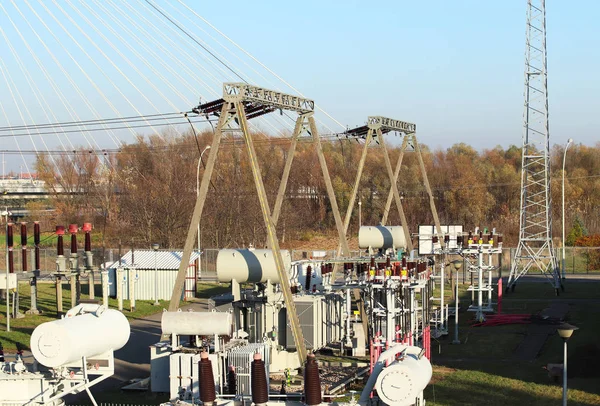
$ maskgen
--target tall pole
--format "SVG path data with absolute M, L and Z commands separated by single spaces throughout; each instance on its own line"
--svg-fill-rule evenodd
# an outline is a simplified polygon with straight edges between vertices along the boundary
M 460 344 L 460 342 L 458 333 L 458 323 L 459 301 L 459 295 L 458 293 L 459 285 L 458 281 L 459 273 L 458 269 L 455 269 L 456 276 L 455 291 L 455 315 L 454 320 L 455 318 L 454 339 L 452 343 L 453 344 Z
M 200 174 L 200 165 L 202 162 L 202 157 L 205 152 L 212 147 L 208 144 L 203 150 L 200 155 L 198 162 L 197 169 L 196 195 L 198 199 L 199 194 L 200 184 L 199 176 Z M 197 240 L 198 254 L 200 254 L 201 246 L 201 236 L 200 223 L 199 221 L 197 228 Z
M 572 143 L 574 139 L 570 138 L 565 146 L 563 159 L 562 174 L 562 279 L 565 280 L 566 278 L 566 267 L 565 244 L 565 168 L 566 156 L 567 150 Z
M 567 339 L 563 339 L 564 341 L 564 347 L 563 352 L 564 350 L 563 361 L 563 390 L 562 405 L 565 406 L 567 405 Z
M 6 242 L 6 284 L 5 288 L 6 298 L 6 331 L 10 333 L 10 300 L 9 277 L 9 259 L 8 236 L 8 208 L 6 207 L 3 213 L 5 218 Z
M 152 245 L 152 249 L 153 249 L 155 253 L 154 258 L 155 256 L 155 260 L 154 287 L 154 299 L 155 297 L 154 305 L 159 305 L 158 294 L 158 278 L 157 257 L 157 252 L 159 248 L 159 244 L 155 243 L 153 244 Z

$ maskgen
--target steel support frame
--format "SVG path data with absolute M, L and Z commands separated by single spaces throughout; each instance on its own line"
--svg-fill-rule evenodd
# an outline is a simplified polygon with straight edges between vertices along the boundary
M 289 285 L 289 279 L 284 266 L 275 227 L 278 220 L 286 189 L 298 137 L 305 127 L 307 122 L 315 144 L 327 191 L 345 257 L 349 255 L 349 250 L 337 202 L 314 118 L 312 112 L 299 109 L 291 109 L 301 114 L 297 120 L 291 144 L 275 204 L 275 210 L 271 213 L 252 137 L 248 129 L 248 125 L 243 102 L 245 96 L 243 92 L 224 93 L 225 104 L 223 105 L 213 140 L 190 224 L 178 273 L 173 290 L 169 307 L 169 311 L 174 311 L 178 309 L 185 280 L 186 271 L 196 235 L 196 230 L 200 220 L 217 157 L 223 130 L 236 117 L 246 145 L 250 160 L 254 180 L 267 232 L 267 244 L 272 250 L 280 280 L 284 301 L 288 311 L 288 317 L 301 365 L 305 362 L 307 354 L 306 346 L 300 327 L 299 320 Z
M 381 223 L 384 225 L 386 224 L 391 207 L 392 201 L 395 200 L 399 213 L 407 242 L 408 249 L 412 251 L 413 247 L 407 223 L 398 193 L 397 182 L 402 165 L 404 154 L 407 148 L 409 140 L 412 141 L 413 147 L 416 153 L 423 182 L 429 198 L 430 208 L 440 243 L 443 249 L 445 246 L 442 230 L 434 199 L 428 179 L 426 170 L 419 145 L 415 133 L 405 135 L 401 148 L 400 155 L 394 172 L 391 174 L 391 165 L 386 148 L 385 151 L 386 165 L 388 172 L 393 179 L 388 196 Z M 383 146 L 383 137 L 380 138 Z M 378 134 L 381 135 L 380 129 Z

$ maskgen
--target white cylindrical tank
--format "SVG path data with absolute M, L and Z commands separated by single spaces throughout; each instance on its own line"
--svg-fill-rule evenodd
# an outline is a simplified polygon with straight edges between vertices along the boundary
M 388 405 L 403 406 L 409 406 L 414 404 L 416 399 L 429 383 L 432 376 L 432 368 L 428 359 L 423 356 L 420 358 L 414 354 L 406 354 L 402 360 L 395 361 L 379 373 L 375 386 L 375 388 L 381 400 Z
M 403 229 L 401 226 L 385 226 L 379 225 L 377 226 L 362 226 L 359 228 L 358 239 L 359 249 L 365 249 L 370 247 L 373 249 L 386 249 L 393 248 L 397 249 L 399 248 L 406 249 L 407 244 Z
M 93 357 L 111 350 L 117 350 L 123 347 L 129 339 L 130 333 L 130 326 L 125 316 L 120 311 L 110 309 L 104 311 L 98 316 L 92 313 L 88 313 L 41 324 L 34 331 L 31 337 L 30 345 L 33 356 L 41 364 L 50 368 L 59 367 L 76 361 L 80 361 L 82 357 Z
M 216 263 L 217 275 L 219 282 L 229 282 L 235 279 L 238 283 L 251 282 L 265 282 L 269 280 L 273 283 L 279 283 L 280 281 L 271 249 L 224 249 L 219 251 Z M 289 275 L 291 267 L 291 256 L 289 251 L 285 250 L 281 250 L 281 254 L 283 258 L 285 272 Z
M 231 336 L 233 326 L 231 313 L 219 312 L 163 312 L 161 322 L 162 334 L 192 335 L 222 335 Z

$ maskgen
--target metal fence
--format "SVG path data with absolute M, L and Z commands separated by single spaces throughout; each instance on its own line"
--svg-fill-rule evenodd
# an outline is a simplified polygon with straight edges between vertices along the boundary
M 583 274 L 600 273 L 600 247 L 565 247 L 565 269 L 568 274 Z M 198 277 L 202 279 L 216 279 L 216 261 L 219 249 L 204 249 L 201 256 Z M 292 261 L 312 258 L 325 260 L 335 258 L 336 252 L 332 250 L 290 250 Z M 40 249 L 40 262 L 42 274 L 52 274 L 56 268 L 56 250 L 52 248 Z M 119 249 L 92 249 L 94 265 L 99 267 L 104 263 L 111 263 L 119 259 Z M 500 261 L 501 269 L 503 275 L 510 271 L 516 250 L 514 247 L 504 247 Z M 15 272 L 22 272 L 22 256 L 20 247 L 16 246 L 13 252 Z M 32 248 L 28 246 L 28 269 L 32 271 L 34 262 Z M 0 255 L 0 270 L 6 269 L 6 255 Z M 555 253 L 559 263 L 562 267 L 562 248 L 557 248 Z M 351 256 L 359 256 L 362 252 L 352 251 Z M 123 256 L 129 249 L 120 250 Z M 67 249 L 64 254 L 69 255 Z

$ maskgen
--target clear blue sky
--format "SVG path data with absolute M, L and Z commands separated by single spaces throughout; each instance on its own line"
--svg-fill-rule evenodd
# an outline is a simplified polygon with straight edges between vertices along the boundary
M 481 149 L 521 143 L 526 0 L 482 1 L 324 1 L 306 0 L 302 2 L 272 1 L 253 2 L 233 0 L 226 3 L 184 0 L 184 2 L 341 122 L 351 127 L 363 124 L 368 115 L 384 115 L 416 123 L 421 141 L 433 148 L 445 148 L 459 141 Z M 202 96 L 204 100 L 218 97 L 221 81 L 231 80 L 231 75 L 196 45 L 176 33 L 141 0 L 127 2 L 139 15 L 114 1 L 72 2 L 81 14 L 73 11 L 67 0 L 57 2 L 74 19 L 70 22 L 55 4 L 30 2 L 48 26 L 47 31 L 33 12 L 20 1 L 17 6 L 2 1 L 0 19 L 4 35 L 0 36 L 0 69 L 11 77 L 0 76 L 0 126 L 128 115 L 187 110 Z M 599 38 L 600 2 L 547 0 L 548 54 L 551 144 L 563 143 L 570 137 L 589 146 L 598 142 L 598 131 L 592 120 L 599 110 L 600 83 L 595 73 L 600 71 Z M 267 80 L 280 86 L 281 82 L 236 50 L 237 59 L 226 51 L 208 34 L 226 43 L 218 34 L 174 0 L 152 0 L 193 35 L 230 60 L 235 70 L 244 74 L 254 83 L 269 87 Z M 94 137 L 61 139 L 64 144 L 96 143 L 102 147 L 115 147 L 107 134 L 95 133 Z M 59 95 L 24 44 L 28 43 L 64 95 Z M 6 42 L 4 34 L 20 56 L 34 84 L 30 84 Z M 164 58 L 165 64 L 145 65 L 135 51 L 151 60 L 153 51 Z M 60 144 L 57 136 L 44 138 L 51 149 Z M 21 148 L 32 149 L 32 142 L 26 137 L 19 138 Z M 15 149 L 13 140 L 2 138 L 3 149 Z M 114 137 L 130 142 L 132 134 L 120 132 Z M 77 38 L 92 60 L 69 37 Z M 52 58 L 51 52 L 63 65 L 66 76 Z M 181 52 L 161 34 L 182 45 Z M 53 109 L 42 108 L 41 94 Z M 323 120 L 331 129 L 340 130 L 330 120 Z M 58 22 L 49 17 L 48 10 L 54 12 Z M 33 142 L 43 151 L 38 137 Z M 135 42 L 131 33 L 139 36 L 140 43 Z M 81 65 L 80 69 L 67 52 Z M 125 37 L 132 48 L 123 43 Z

